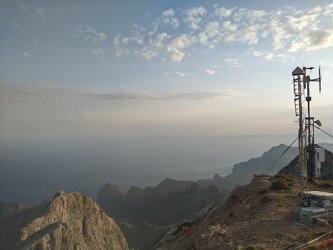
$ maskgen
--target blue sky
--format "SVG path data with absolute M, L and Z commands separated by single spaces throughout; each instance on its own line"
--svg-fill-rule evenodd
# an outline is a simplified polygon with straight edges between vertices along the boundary
M 322 94 L 318 95 L 317 86 L 313 86 L 313 110 L 328 131 L 333 131 L 333 73 L 333 1 L 327 1 L 15 1 L 3 0 L 0 4 L 0 103 L 0 133 L 2 138 L 53 137 L 176 135 L 289 134 L 296 133 L 297 126 L 294 121 L 291 73 L 296 66 L 322 66 L 323 80 Z M 317 77 L 315 70 L 311 76 Z

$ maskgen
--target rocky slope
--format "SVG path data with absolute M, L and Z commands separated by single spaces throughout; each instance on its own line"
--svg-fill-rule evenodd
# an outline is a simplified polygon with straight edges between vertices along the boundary
M 321 163 L 321 169 L 322 179 L 333 179 L 333 153 L 325 149 L 325 161 Z M 300 171 L 298 165 L 298 156 L 296 156 L 291 162 L 279 171 L 279 174 L 283 175 L 287 175 L 300 176 Z M 319 147 L 317 144 L 316 147 Z
M 5 219 L 0 224 L 0 249 L 98 249 L 129 249 L 122 232 L 112 218 L 108 217 L 102 209 L 91 199 L 79 193 L 71 193 L 67 194 L 60 192 L 54 196 L 52 200 L 43 203 L 37 207 L 26 209 Z
M 125 234 L 130 246 L 136 249 L 152 249 L 159 239 L 169 230 L 171 226 L 183 220 L 189 214 L 200 209 L 208 204 L 218 201 L 224 198 L 225 190 L 221 191 L 214 185 L 204 188 L 192 181 L 178 181 L 167 178 L 155 187 L 150 187 L 143 189 L 135 187 L 130 188 L 128 192 L 121 196 L 112 197 L 105 194 L 105 187 L 100 192 L 98 202 L 108 214 L 114 218 L 119 224 Z M 111 198 L 105 199 L 101 199 L 102 196 Z
M 8 217 L 17 213 L 24 210 L 25 209 L 29 207 L 23 205 L 19 203 L 13 203 L 15 202 L 8 203 L 4 202 L 0 202 L 0 222 L 7 218 Z
M 235 164 L 232 170 L 232 173 L 224 177 L 217 174 L 211 179 L 206 179 L 198 180 L 197 183 L 203 187 L 214 184 L 220 189 L 226 189 L 230 191 L 238 185 L 243 185 L 248 184 L 251 180 L 254 174 L 263 174 L 272 175 L 276 174 L 279 170 L 288 164 L 298 153 L 297 148 L 292 147 L 279 159 L 280 155 L 289 147 L 287 145 L 282 144 L 272 147 L 271 149 L 263 153 L 261 157 L 253 158 L 247 161 Z
M 301 180 L 296 177 L 278 177 L 256 176 L 251 183 L 245 186 L 235 188 L 224 203 L 222 202 L 212 207 L 207 207 L 199 212 L 190 216 L 185 220 L 173 228 L 156 246 L 157 249 L 226 249 L 281 249 L 292 244 L 295 246 L 311 239 L 315 235 L 329 230 L 328 226 L 318 225 L 310 225 L 299 223 L 298 219 L 294 212 L 300 201 Z M 314 184 L 310 184 L 310 189 L 327 191 L 330 190 Z M 286 189 L 276 188 L 280 185 L 273 184 L 281 182 L 286 183 Z

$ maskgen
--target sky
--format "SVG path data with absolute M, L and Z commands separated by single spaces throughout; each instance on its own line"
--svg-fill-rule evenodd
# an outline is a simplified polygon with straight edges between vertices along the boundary
M 0 126 L 1 138 L 8 140 L 19 140 L 25 138 L 69 138 L 117 136 L 170 136 L 253 134 L 293 134 L 297 126 L 293 112 L 292 71 L 296 66 L 315 66 L 311 76 L 317 78 L 317 67 L 321 65 L 323 78 L 322 91 L 319 96 L 317 83 L 312 83 L 313 101 L 313 110 L 328 131 L 333 131 L 333 84 L 333 1 L 133 1 L 45 1 L 37 0 L 25 1 L 1 0 L 0 5 L 0 91 Z
M 318 92 L 318 83 L 311 82 L 312 114 L 321 121 L 323 130 L 333 134 L 333 1 L 284 1 L 226 1 L 208 0 L 200 1 L 112 0 L 108 1 L 68 0 L 64 1 L 38 0 L 0 0 L 0 200 L 35 203 L 61 189 L 68 191 L 80 191 L 93 197 L 106 181 L 127 188 L 131 185 L 147 186 L 156 184 L 166 177 L 192 180 L 211 177 L 214 173 L 227 174 L 233 164 L 259 156 L 274 145 L 291 143 L 297 135 L 298 124 L 294 109 L 294 98 L 291 72 L 298 66 L 315 67 L 310 74 L 312 79 L 318 77 L 318 66 L 322 68 L 322 92 Z M 331 138 L 317 131 L 316 136 L 318 142 L 333 143 Z

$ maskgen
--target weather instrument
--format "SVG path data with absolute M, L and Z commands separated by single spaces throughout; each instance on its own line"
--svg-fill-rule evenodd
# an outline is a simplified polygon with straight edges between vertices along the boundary
M 293 80 L 294 102 L 295 110 L 295 114 L 298 118 L 299 127 L 298 132 L 299 163 L 300 173 L 302 177 L 308 180 L 312 180 L 317 177 L 320 177 L 320 168 L 319 171 L 316 167 L 317 164 L 315 160 L 316 152 L 314 141 L 314 130 L 315 124 L 321 127 L 321 122 L 318 120 L 315 121 L 313 116 L 311 116 L 311 107 L 310 103 L 312 99 L 311 96 L 310 83 L 314 82 L 318 82 L 319 92 L 321 92 L 321 71 L 320 66 L 318 72 L 318 77 L 313 79 L 312 80 L 308 74 L 308 71 L 312 71 L 315 67 L 304 67 L 302 68 L 298 67 L 292 71 Z M 303 106 L 304 99 L 307 103 L 307 107 L 306 110 Z

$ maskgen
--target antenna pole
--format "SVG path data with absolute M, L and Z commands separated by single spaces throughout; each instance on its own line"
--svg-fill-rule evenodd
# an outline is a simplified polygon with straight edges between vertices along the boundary
M 311 100 L 310 89 L 310 82 L 319 82 L 319 88 L 321 91 L 321 75 L 319 69 L 319 78 L 314 79 L 310 79 L 310 75 L 307 75 L 307 70 L 312 70 L 314 67 L 305 67 L 301 68 L 297 67 L 292 73 L 293 77 L 294 90 L 295 98 L 294 97 L 295 112 L 299 119 L 298 143 L 299 149 L 299 165 L 301 176 L 309 180 L 313 180 L 316 176 L 315 156 L 314 135 L 314 117 L 311 117 L 311 109 L 310 104 Z M 306 88 L 306 95 L 305 99 L 307 102 L 307 115 L 304 121 L 303 114 L 302 99 L 303 93 Z M 305 133 L 304 129 L 304 123 L 305 121 L 305 129 L 307 132 L 307 146 L 305 145 L 306 139 Z
M 303 109 L 302 104 L 303 88 L 302 83 L 304 79 L 301 79 L 301 76 L 305 77 L 304 76 L 303 70 L 299 68 L 295 70 L 294 70 L 292 74 L 293 75 L 294 99 L 295 111 L 295 115 L 298 116 L 299 129 L 298 130 L 298 139 L 299 159 L 299 163 L 300 175 L 305 179 L 306 179 L 308 174 L 307 173 L 305 151 L 305 147 L 304 126 Z

